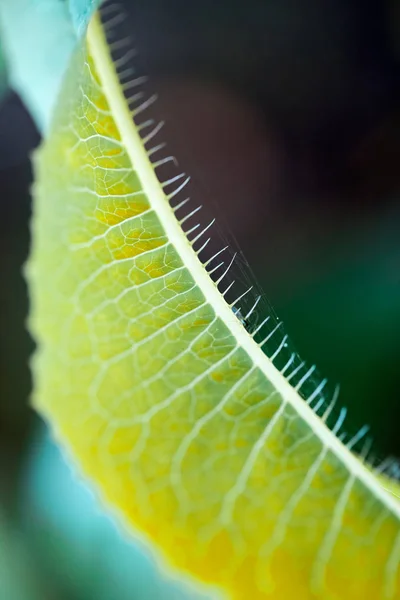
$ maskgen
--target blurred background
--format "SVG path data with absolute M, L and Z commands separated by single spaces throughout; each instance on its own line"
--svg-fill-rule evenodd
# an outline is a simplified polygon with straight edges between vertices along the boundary
M 152 88 L 160 95 L 155 114 L 166 121 L 163 137 L 185 171 L 192 176 L 191 195 L 217 216 L 221 235 L 234 237 L 300 354 L 334 383 L 341 383 L 341 403 L 349 408 L 349 428 L 371 423 L 376 456 L 400 455 L 400 5 L 397 0 L 309 0 L 305 4 L 293 0 L 193 1 L 132 0 L 128 3 L 142 70 L 150 76 Z M 34 346 L 24 327 L 29 305 L 21 269 L 29 251 L 30 187 L 33 179 L 29 157 L 41 138 L 20 98 L 6 87 L 6 75 L 0 65 L 0 194 L 2 201 L 0 225 L 0 541 L 0 575 L 12 591 L 0 595 L 0 599 L 87 600 L 151 600 L 194 597 L 157 573 L 152 559 L 131 546 L 93 506 L 93 499 L 75 479 L 28 405 L 31 385 L 28 361 Z

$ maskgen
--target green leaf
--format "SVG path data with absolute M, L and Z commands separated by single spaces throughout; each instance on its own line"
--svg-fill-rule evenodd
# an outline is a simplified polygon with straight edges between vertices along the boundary
M 52 128 L 35 161 L 36 175 L 32 252 L 27 269 L 32 305 L 29 326 L 39 345 L 33 361 L 35 406 L 51 424 L 58 439 L 130 531 L 139 533 L 166 564 L 200 584 L 212 585 L 235 599 L 287 598 L 394 599 L 400 594 L 400 504 L 351 451 L 357 435 L 345 447 L 337 436 L 345 414 L 342 410 L 330 431 L 326 423 L 332 407 L 324 393 L 324 381 L 310 387 L 312 372 L 288 352 L 278 328 L 266 325 L 269 359 L 243 317 L 226 302 L 224 280 L 213 281 L 198 255 L 203 238 L 190 242 L 182 227 L 182 209 L 176 209 L 180 181 L 160 184 L 150 159 L 158 127 L 135 126 L 98 16 L 89 25 L 87 41 L 75 55 L 63 87 Z M 149 105 L 146 101 L 132 111 L 135 118 Z

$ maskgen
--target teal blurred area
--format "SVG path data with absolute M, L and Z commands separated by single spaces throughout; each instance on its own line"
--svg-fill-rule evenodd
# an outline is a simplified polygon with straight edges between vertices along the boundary
M 99 2 L 95 0 L 71 0 L 67 3 L 59 0 L 1 0 L 0 5 L 0 35 L 5 59 L 9 66 L 10 84 L 23 100 L 41 132 L 46 132 L 49 126 L 54 105 L 65 70 L 78 39 L 82 36 L 89 19 Z
M 25 539 L 21 531 L 16 528 L 14 524 L 8 523 L 2 513 L 0 519 L 0 575 L 1 597 L 5 600 L 41 600 L 40 589 L 37 581 L 34 566 L 28 551 Z
M 70 14 L 74 28 L 78 37 L 83 35 L 91 16 L 96 9 L 101 3 L 101 0 L 68 0 Z
M 216 245 L 236 244 L 242 253 L 234 275 L 248 283 L 258 282 L 285 325 L 299 353 L 333 383 L 341 383 L 340 403 L 348 408 L 347 426 L 350 433 L 365 423 L 371 424 L 375 456 L 400 455 L 400 267 L 400 17 L 398 1 L 312 0 L 306 6 L 293 0 L 172 2 L 160 0 L 125 1 L 132 13 L 127 20 L 138 51 L 138 64 L 160 96 L 152 117 L 166 120 L 164 135 L 170 153 L 177 156 L 183 169 L 192 175 L 191 197 L 211 216 L 217 216 Z M 195 596 L 160 571 L 151 556 L 121 535 L 83 484 L 76 478 L 29 407 L 31 384 L 28 362 L 34 346 L 24 327 L 29 303 L 21 270 L 29 250 L 30 188 L 32 181 L 30 155 L 47 128 L 62 74 L 95 4 L 81 0 L 0 0 L 0 38 L 7 69 L 0 67 L 0 91 L 10 87 L 0 98 L 0 536 L 0 599 L 10 600 L 183 600 Z
M 4 52 L 3 48 L 1 44 L 1 36 L 0 39 L 0 103 L 6 91 L 8 86 L 7 75 L 6 60 L 5 62 Z

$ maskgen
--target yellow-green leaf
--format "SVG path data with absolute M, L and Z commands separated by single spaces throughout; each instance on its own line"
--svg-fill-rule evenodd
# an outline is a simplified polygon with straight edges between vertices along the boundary
M 400 596 L 400 507 L 397 501 L 341 442 L 266 355 L 228 305 L 187 239 L 157 178 L 126 102 L 99 17 L 90 23 L 86 45 L 74 56 L 61 95 L 51 132 L 35 159 L 36 175 L 32 252 L 27 270 L 32 300 L 30 327 L 39 346 L 33 361 L 35 386 L 33 403 L 52 425 L 60 441 L 127 526 L 143 536 L 168 564 L 197 582 L 211 584 L 233 599 L 394 599 Z

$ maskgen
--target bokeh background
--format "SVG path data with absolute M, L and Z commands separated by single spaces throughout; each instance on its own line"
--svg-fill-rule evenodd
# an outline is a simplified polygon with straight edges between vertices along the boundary
M 301 355 L 341 388 L 341 403 L 349 408 L 349 428 L 371 423 L 376 456 L 400 456 L 400 7 L 398 0 L 309 0 L 304 4 L 294 0 L 196 1 L 130 0 L 131 29 L 139 52 L 140 68 L 150 76 L 151 87 L 160 94 L 155 113 L 166 122 L 164 138 L 186 172 L 192 174 L 191 195 L 218 218 L 220 237 L 234 238 Z M 4 71 L 0 66 L 0 250 L 0 540 L 0 576 L 6 583 L 0 598 L 59 600 L 152 600 L 187 597 L 187 593 L 156 575 L 152 559 L 143 555 L 119 536 L 70 472 L 29 407 L 31 381 L 28 363 L 34 346 L 24 327 L 29 303 L 21 269 L 29 251 L 30 188 L 32 180 L 30 156 L 41 137 L 20 98 L 6 87 Z

